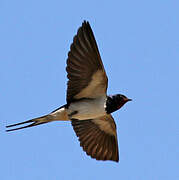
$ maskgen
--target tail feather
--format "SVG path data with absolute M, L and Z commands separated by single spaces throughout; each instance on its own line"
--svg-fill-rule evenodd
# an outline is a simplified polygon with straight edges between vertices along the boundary
M 11 129 L 7 129 L 6 132 L 14 131 L 17 130 L 26 128 L 35 126 L 46 123 L 53 121 L 49 118 L 49 115 L 45 115 L 47 116 L 41 116 L 43 117 L 36 118 L 26 121 L 19 123 L 14 124 L 6 126 L 6 128 L 10 128 L 16 126 L 18 126 L 24 124 L 31 123 L 31 124 L 24 126 Z
M 59 108 L 47 115 L 40 117 L 36 118 L 26 121 L 10 125 L 6 126 L 6 128 L 8 128 L 15 127 L 15 128 L 9 129 L 5 130 L 8 132 L 17 130 L 26 128 L 35 126 L 46 123 L 54 121 L 67 121 L 69 120 L 66 109 L 66 105 L 63 106 Z M 17 127 L 17 129 L 15 126 L 23 125 L 24 124 L 29 124 L 25 126 Z

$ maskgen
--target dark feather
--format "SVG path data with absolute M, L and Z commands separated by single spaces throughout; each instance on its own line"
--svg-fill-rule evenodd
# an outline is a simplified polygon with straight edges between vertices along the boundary
M 116 131 L 115 127 L 116 127 L 115 123 L 111 115 L 106 115 L 105 117 L 97 118 L 98 119 L 82 120 L 72 120 L 72 125 L 75 132 L 79 139 L 80 143 L 80 145 L 86 153 L 88 155 L 98 160 L 112 160 L 118 162 L 119 160 L 118 151 L 118 147 Z
M 78 30 L 77 34 L 74 38 L 70 48 L 70 52 L 68 54 L 67 65 L 66 69 L 68 74 L 67 75 L 68 79 L 69 79 L 68 83 L 67 92 L 67 102 L 68 104 L 74 100 L 86 97 L 94 96 L 98 96 L 106 93 L 107 85 L 107 77 L 104 68 L 94 36 L 91 28 L 88 22 L 84 21 L 82 25 Z M 95 84 L 97 83 L 92 84 L 88 92 L 87 88 L 84 93 L 80 94 L 83 90 L 89 86 L 92 80 L 98 82 L 96 86 Z M 94 76 L 96 72 L 100 73 L 100 77 L 99 75 L 94 77 Z M 96 90 L 96 94 L 94 94 L 93 90 Z M 97 79 L 92 79 L 92 78 L 96 78 Z

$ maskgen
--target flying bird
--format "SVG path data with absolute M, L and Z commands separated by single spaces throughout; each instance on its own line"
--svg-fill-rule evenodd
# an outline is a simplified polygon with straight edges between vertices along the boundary
M 66 68 L 68 81 L 67 86 L 66 104 L 55 110 L 49 114 L 41 117 L 36 118 L 23 122 L 6 126 L 8 129 L 5 131 L 12 131 L 35 126 L 54 121 L 70 121 L 83 149 L 86 153 L 88 155 L 97 160 L 110 160 L 118 162 L 119 160 L 118 143 L 117 139 L 116 126 L 115 122 L 111 114 L 121 108 L 126 103 L 132 100 L 121 94 L 111 95 L 112 96 L 107 95 L 108 80 L 100 55 L 94 35 L 89 23 L 90 22 L 84 21 L 74 37 L 73 42 L 71 45 L 67 60 L 67 66 Z M 11 127 L 22 125 L 27 123 L 31 123 L 27 125 L 15 128 Z

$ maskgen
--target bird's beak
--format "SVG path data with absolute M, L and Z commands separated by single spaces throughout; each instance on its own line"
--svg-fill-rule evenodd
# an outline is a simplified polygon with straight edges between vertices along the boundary
M 129 101 L 132 101 L 132 99 L 127 99 L 127 103 Z

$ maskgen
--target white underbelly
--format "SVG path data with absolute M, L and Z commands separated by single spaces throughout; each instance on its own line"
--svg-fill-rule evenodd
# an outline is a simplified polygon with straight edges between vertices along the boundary
M 74 118 L 75 119 L 83 120 L 88 119 L 93 119 L 98 117 L 103 116 L 107 113 L 105 111 L 106 101 L 106 97 L 99 97 L 101 98 L 93 99 L 94 100 L 89 99 L 85 99 L 77 102 L 71 103 L 69 107 L 68 108 L 67 112 L 70 119 Z

